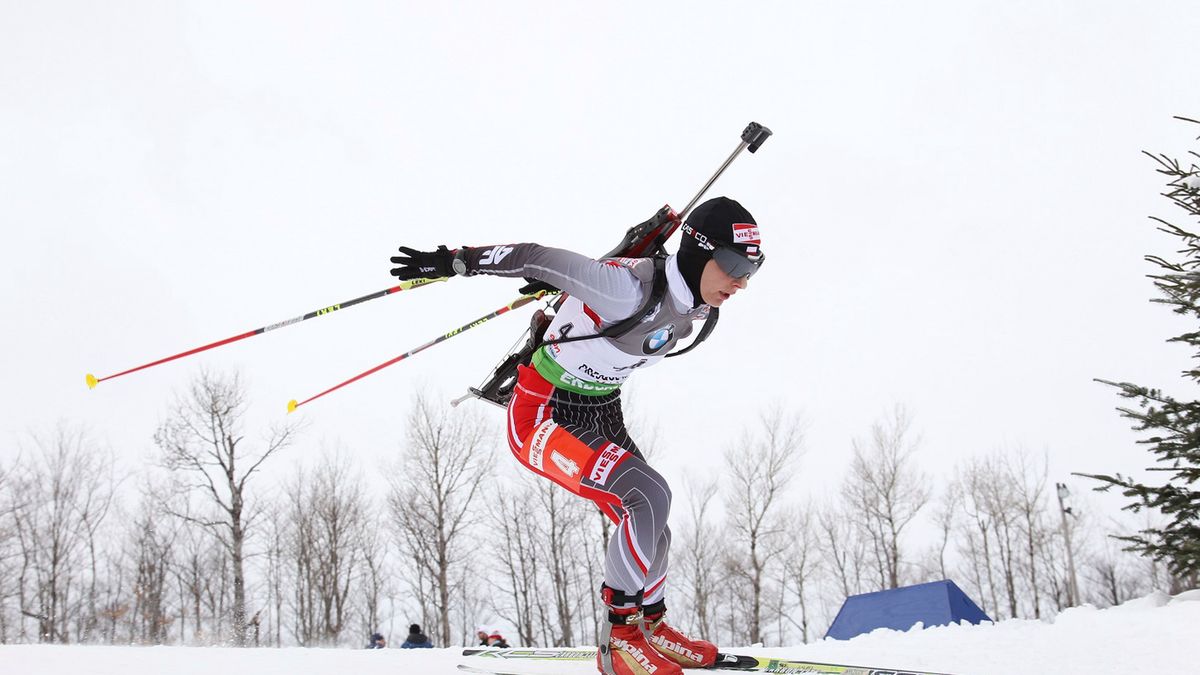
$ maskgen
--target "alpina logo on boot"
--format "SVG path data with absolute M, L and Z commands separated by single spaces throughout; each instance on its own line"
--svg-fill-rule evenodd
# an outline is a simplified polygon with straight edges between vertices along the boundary
M 699 664 L 703 662 L 703 657 L 700 655 L 678 643 L 673 642 L 668 640 L 664 637 L 657 635 L 652 635 L 649 640 L 657 646 L 661 648 L 675 653 Z
M 651 674 L 657 671 L 657 665 L 652 663 L 642 650 L 626 640 L 615 637 L 612 641 L 612 645 L 633 657 L 647 672 Z

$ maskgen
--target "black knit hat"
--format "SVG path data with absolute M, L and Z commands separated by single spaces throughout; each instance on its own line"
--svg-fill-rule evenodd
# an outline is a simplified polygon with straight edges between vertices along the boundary
M 419 624 L 410 624 L 409 631 L 412 634 L 419 634 L 422 632 Z
M 700 280 L 704 267 L 712 256 L 712 249 L 705 247 L 701 240 L 730 247 L 750 256 L 759 254 L 760 238 L 757 224 L 753 216 L 737 201 L 722 196 L 703 202 L 692 211 L 683 227 L 682 239 L 677 258 L 680 270 L 694 298 L 694 306 L 698 306 L 703 302 L 700 293 Z

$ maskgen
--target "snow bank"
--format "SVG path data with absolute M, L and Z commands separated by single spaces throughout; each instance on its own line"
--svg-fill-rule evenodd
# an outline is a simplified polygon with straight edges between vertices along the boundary
M 868 666 L 917 669 L 961 675 L 1078 674 L 1197 673 L 1196 641 L 1200 636 L 1200 593 L 1199 589 L 1171 597 L 1159 592 L 1106 610 L 1085 606 L 1063 611 L 1054 621 L 1012 620 L 977 626 L 963 624 L 902 632 L 883 629 L 846 641 L 826 641 L 786 648 L 756 649 L 728 647 L 726 651 Z M 164 647 L 24 646 L 0 646 L 0 673 L 21 675 L 224 675 L 246 671 L 259 675 L 326 675 L 343 672 L 358 675 L 458 675 L 457 664 L 472 661 L 479 666 L 497 664 L 461 658 L 461 648 L 425 650 L 249 649 Z M 596 672 L 589 663 L 555 664 L 550 672 L 582 675 Z

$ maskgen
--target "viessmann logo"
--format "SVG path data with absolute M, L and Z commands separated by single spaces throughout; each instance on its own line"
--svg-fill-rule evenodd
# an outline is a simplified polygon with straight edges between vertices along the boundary
M 733 223 L 733 242 L 737 244 L 751 245 L 761 245 L 759 229 L 755 224 L 747 223 Z
M 557 427 L 557 423 L 552 420 L 547 420 L 540 425 L 535 431 L 530 447 L 530 465 L 542 471 L 544 463 L 543 458 L 546 444 L 550 436 Z
M 601 453 L 593 467 L 589 475 L 589 479 L 595 483 L 603 485 L 609 477 L 613 469 L 620 463 L 627 453 L 624 449 L 617 445 L 610 443 Z

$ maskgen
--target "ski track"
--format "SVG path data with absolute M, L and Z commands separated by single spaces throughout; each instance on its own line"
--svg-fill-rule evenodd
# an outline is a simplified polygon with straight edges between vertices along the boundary
M 1159 592 L 1104 611 L 1087 606 L 1063 611 L 1052 623 L 1033 620 L 1013 620 L 979 626 L 957 625 L 902 632 L 883 629 L 848 641 L 824 641 L 792 647 L 763 649 L 726 647 L 729 652 L 865 666 L 920 669 L 962 675 L 1079 674 L 1196 673 L 1196 642 L 1200 635 L 1200 594 L 1198 589 L 1172 598 Z M 534 674 L 589 675 L 596 672 L 591 662 L 549 663 L 502 661 L 461 656 L 461 647 L 427 650 L 305 649 L 301 648 L 257 649 L 54 645 L 0 645 L 0 674 L 9 675 L 224 675 L 246 671 L 259 675 L 329 675 L 337 672 L 358 675 L 461 675 L 457 664 Z

